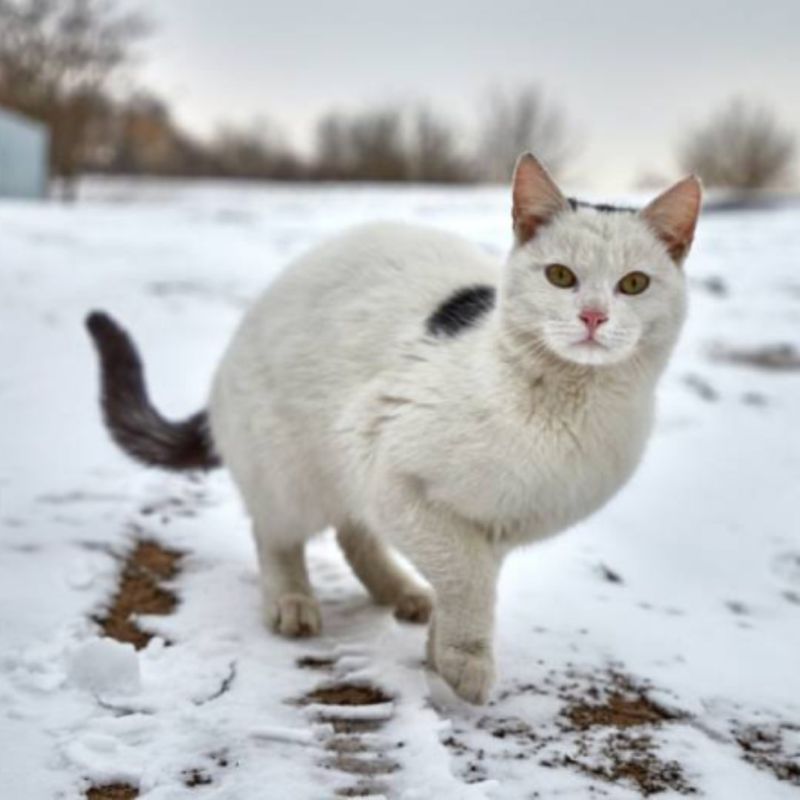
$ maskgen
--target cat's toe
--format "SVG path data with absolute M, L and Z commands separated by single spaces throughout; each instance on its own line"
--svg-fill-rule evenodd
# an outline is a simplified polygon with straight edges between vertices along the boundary
M 412 591 L 401 596 L 395 605 L 394 614 L 398 620 L 416 623 L 428 623 L 432 612 L 433 602 L 431 595 L 423 591 Z
M 292 638 L 297 638 L 313 636 L 319 634 L 321 627 L 321 615 L 318 603 L 311 597 L 301 594 L 287 594 L 280 597 L 273 605 L 269 612 L 269 621 L 272 628 L 281 635 Z
M 494 680 L 494 666 L 490 652 L 474 652 L 474 648 L 464 648 L 456 646 L 440 648 L 436 658 L 436 669 L 457 695 L 469 703 L 481 705 L 487 702 Z

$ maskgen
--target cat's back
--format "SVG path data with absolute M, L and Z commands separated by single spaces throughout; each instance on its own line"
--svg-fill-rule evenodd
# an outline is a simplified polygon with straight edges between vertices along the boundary
M 243 345 L 273 352 L 269 358 L 281 356 L 276 347 L 288 357 L 300 355 L 312 360 L 324 353 L 326 358 L 368 361 L 380 356 L 386 346 L 404 330 L 419 325 L 421 330 L 428 315 L 455 290 L 466 285 L 496 282 L 497 266 L 475 246 L 457 236 L 431 228 L 397 223 L 375 223 L 359 227 L 320 245 L 290 265 L 264 293 L 248 314 L 237 337 Z
M 442 295 L 455 287 L 479 281 L 495 281 L 497 265 L 475 245 L 456 235 L 430 227 L 400 223 L 380 222 L 360 226 L 319 245 L 289 266 L 274 284 L 265 292 L 258 305 L 257 314 L 288 302 L 302 303 L 305 313 L 311 311 L 314 317 L 325 316 L 324 310 L 335 306 L 308 305 L 328 301 L 336 306 L 334 319 L 345 322 L 351 309 L 357 309 L 360 314 L 373 310 L 380 319 L 426 310 L 442 299 Z
M 323 243 L 288 266 L 255 303 L 243 321 L 224 358 L 215 383 L 215 395 L 221 394 L 220 385 L 234 385 L 259 394 L 261 403 L 269 397 L 292 395 L 292 406 L 306 406 L 322 392 L 330 409 L 361 384 L 390 366 L 393 350 L 410 337 L 424 335 L 426 319 L 449 297 L 466 286 L 497 283 L 499 264 L 471 243 L 455 235 L 428 227 L 397 223 L 374 223 L 361 226 Z

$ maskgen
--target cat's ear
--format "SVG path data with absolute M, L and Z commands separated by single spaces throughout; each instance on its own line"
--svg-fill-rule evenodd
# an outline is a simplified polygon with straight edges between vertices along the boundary
M 672 259 L 679 265 L 684 260 L 691 246 L 701 206 L 702 194 L 701 181 L 693 175 L 680 181 L 660 195 L 639 213 L 665 245 Z
M 513 203 L 512 210 L 513 226 L 517 245 L 522 245 L 535 236 L 538 228 L 546 223 L 559 212 L 569 208 L 569 204 L 544 167 L 531 153 L 525 153 L 518 159 L 513 178 Z

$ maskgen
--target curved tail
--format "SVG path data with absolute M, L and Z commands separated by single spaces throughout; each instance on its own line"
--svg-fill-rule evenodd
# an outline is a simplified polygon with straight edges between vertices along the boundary
M 106 426 L 115 442 L 131 457 L 146 464 L 173 470 L 207 470 L 220 465 L 220 460 L 213 450 L 206 414 L 203 410 L 180 422 L 173 422 L 166 419 L 154 408 L 147 393 L 142 362 L 131 338 L 108 314 L 93 311 L 86 319 L 86 325 L 97 349 L 101 367 L 101 406 Z

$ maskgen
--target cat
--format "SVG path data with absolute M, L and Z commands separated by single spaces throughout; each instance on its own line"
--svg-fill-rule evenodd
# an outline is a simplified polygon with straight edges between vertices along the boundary
M 253 521 L 267 624 L 289 637 L 318 634 L 322 622 L 303 559 L 305 542 L 331 525 L 351 566 L 377 603 L 393 606 L 398 618 L 425 622 L 431 614 L 427 648 L 428 662 L 466 702 L 486 703 L 494 680 L 492 638 L 496 585 L 503 558 L 512 548 L 560 532 L 600 508 L 626 483 L 640 460 L 652 425 L 655 386 L 679 334 L 687 307 L 683 264 L 692 242 L 701 204 L 701 186 L 693 175 L 674 185 L 641 210 L 596 206 L 566 198 L 537 158 L 525 153 L 515 168 L 512 193 L 513 247 L 504 265 L 457 236 L 421 227 L 384 223 L 369 224 L 321 245 L 286 268 L 248 312 L 216 371 L 206 412 L 175 424 L 164 419 L 148 400 L 140 359 L 130 338 L 108 315 L 96 311 L 86 319 L 102 365 L 102 404 L 108 429 L 119 445 L 138 460 L 174 470 L 228 467 Z M 426 582 L 401 566 L 393 549 L 405 554 Z

